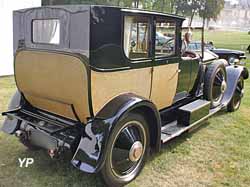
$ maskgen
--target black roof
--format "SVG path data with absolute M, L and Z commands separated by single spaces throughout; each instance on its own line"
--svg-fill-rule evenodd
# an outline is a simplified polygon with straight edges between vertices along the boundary
M 174 14 L 167 13 L 155 11 L 153 11 L 142 9 L 130 8 L 114 6 L 102 5 L 89 5 L 79 4 L 75 4 L 73 5 L 58 5 L 42 6 L 42 7 L 55 8 L 63 9 L 69 12 L 74 13 L 81 11 L 83 11 L 92 7 L 109 8 L 119 9 L 124 12 L 138 13 L 145 14 L 156 15 L 161 16 L 165 16 L 174 18 L 184 20 L 186 19 L 182 16 L 181 16 Z M 35 8 L 30 8 L 18 10 L 19 11 L 23 12 L 34 9 L 37 9 L 42 8 L 40 7 L 33 7 Z

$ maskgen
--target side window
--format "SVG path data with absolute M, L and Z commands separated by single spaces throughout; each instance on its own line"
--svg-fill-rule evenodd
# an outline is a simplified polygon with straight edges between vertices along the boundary
M 157 57 L 166 56 L 170 56 L 175 54 L 175 47 L 176 29 L 176 24 L 174 21 L 170 21 L 165 18 L 157 18 L 156 21 L 156 27 L 155 46 L 155 56 Z
M 59 19 L 38 19 L 32 21 L 32 41 L 33 43 L 52 44 L 56 44 L 58 45 L 60 41 L 60 23 Z
M 148 17 L 138 16 L 125 16 L 124 19 L 124 46 L 124 51 L 126 56 L 130 59 L 135 60 L 133 59 L 148 58 L 149 56 L 149 19 Z

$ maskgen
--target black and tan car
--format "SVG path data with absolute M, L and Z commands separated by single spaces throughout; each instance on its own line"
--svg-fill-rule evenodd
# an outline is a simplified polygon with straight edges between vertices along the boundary
M 174 15 L 135 9 L 125 9 L 116 7 L 81 5 L 73 6 L 52 6 L 26 9 L 14 11 L 14 52 L 15 56 L 14 67 L 16 85 L 18 89 L 11 101 L 8 111 L 4 112 L 5 119 L 2 130 L 9 134 L 15 134 L 25 146 L 31 149 L 38 148 L 46 149 L 51 157 L 57 157 L 68 151 L 72 154 L 71 163 L 80 170 L 89 173 L 101 173 L 106 183 L 110 186 L 121 186 L 135 179 L 141 170 L 149 153 L 158 152 L 163 144 L 185 132 L 217 112 L 225 108 L 229 111 L 238 110 L 244 91 L 244 79 L 248 79 L 248 70 L 242 66 L 230 66 L 223 60 L 218 60 L 216 56 L 205 54 L 204 49 L 201 55 L 184 49 L 183 44 L 190 42 L 190 37 L 185 37 L 183 42 L 182 27 L 183 17 Z M 156 32 L 160 34 L 164 43 L 157 41 Z

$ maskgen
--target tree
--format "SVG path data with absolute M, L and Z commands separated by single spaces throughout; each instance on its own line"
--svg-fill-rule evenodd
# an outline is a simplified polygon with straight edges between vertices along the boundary
M 179 14 L 190 17 L 189 27 L 191 26 L 193 19 L 196 14 L 203 18 L 204 24 L 206 19 L 208 24 L 211 19 L 216 20 L 221 11 L 224 7 L 224 0 L 91 0 L 93 1 L 87 0 L 43 0 L 43 5 L 67 4 L 98 4 L 111 5 L 127 7 L 132 7 L 137 8 L 142 6 L 142 8 L 152 10 L 171 13 Z
M 191 26 L 193 19 L 196 13 L 198 13 L 200 9 L 201 5 L 201 1 L 199 0 L 180 0 L 182 1 L 177 1 L 176 4 L 176 13 L 179 14 L 181 13 L 182 15 L 190 17 L 189 26 Z
M 216 21 L 221 11 L 224 7 L 225 1 L 223 0 L 203 0 L 199 13 L 199 16 L 203 18 L 203 26 L 205 26 L 205 22 L 207 19 L 207 27 L 211 19 L 215 21 Z

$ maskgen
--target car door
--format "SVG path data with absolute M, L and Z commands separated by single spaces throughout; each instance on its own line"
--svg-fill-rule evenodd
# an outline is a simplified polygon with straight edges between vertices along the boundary
M 172 105 L 174 97 L 176 93 L 177 86 L 179 65 L 177 53 L 176 42 L 177 41 L 176 34 L 176 23 L 173 19 L 159 16 L 155 18 L 154 22 L 153 39 L 153 57 L 154 55 L 152 74 L 152 85 L 150 98 L 156 105 L 159 110 L 167 107 Z
M 174 100 L 177 101 L 184 98 L 188 95 L 190 84 L 191 75 L 191 71 L 192 59 L 188 58 L 183 58 L 179 59 L 179 66 L 178 81 L 176 93 Z

